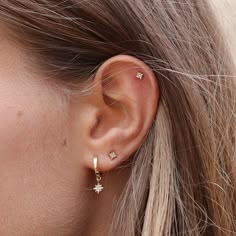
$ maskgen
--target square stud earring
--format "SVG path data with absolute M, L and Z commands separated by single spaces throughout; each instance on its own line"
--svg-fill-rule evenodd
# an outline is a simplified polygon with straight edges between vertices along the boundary
M 109 156 L 111 160 L 115 159 L 117 157 L 117 153 L 116 155 L 115 151 L 113 151 L 109 153 Z
M 141 80 L 142 80 L 143 76 L 143 73 L 139 72 L 138 72 L 136 76 L 136 78 L 137 78 Z

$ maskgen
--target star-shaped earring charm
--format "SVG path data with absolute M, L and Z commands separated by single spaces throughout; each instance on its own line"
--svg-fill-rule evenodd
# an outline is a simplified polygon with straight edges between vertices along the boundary
M 97 183 L 93 189 L 95 190 L 95 192 L 99 194 L 101 191 L 102 193 L 102 191 L 104 187 L 99 183 L 98 184 Z

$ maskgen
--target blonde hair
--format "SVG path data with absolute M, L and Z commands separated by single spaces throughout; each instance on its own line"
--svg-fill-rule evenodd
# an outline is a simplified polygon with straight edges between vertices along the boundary
M 34 57 L 40 67 L 40 72 L 62 81 L 66 85 L 79 84 L 88 85 L 99 66 L 107 59 L 118 54 L 126 54 L 134 56 L 145 62 L 154 72 L 158 80 L 161 95 L 156 117 L 144 141 L 132 159 L 130 177 L 114 211 L 114 216 L 109 234 L 127 236 L 142 235 L 146 236 L 159 235 L 187 235 L 191 236 L 210 235 L 219 236 L 236 234 L 236 176 L 235 137 L 236 91 L 234 79 L 234 66 L 212 10 L 207 1 L 135 0 L 87 0 L 83 1 L 71 0 L 64 1 L 52 0 L 2 0 L 0 4 L 0 22 L 15 41 L 22 44 L 26 52 Z

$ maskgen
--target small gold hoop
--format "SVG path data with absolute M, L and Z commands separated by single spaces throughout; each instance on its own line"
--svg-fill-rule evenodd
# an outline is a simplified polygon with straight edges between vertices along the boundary
M 96 155 L 93 160 L 94 166 L 95 175 L 96 174 L 100 173 L 99 172 L 97 168 L 97 165 L 98 159 Z
M 104 188 L 100 182 L 101 180 L 102 179 L 100 174 L 97 168 L 98 164 L 98 158 L 96 155 L 93 159 L 94 168 L 95 172 L 96 178 L 97 183 L 93 189 L 95 190 L 95 192 L 99 194 L 102 190 L 103 192 L 103 188 Z

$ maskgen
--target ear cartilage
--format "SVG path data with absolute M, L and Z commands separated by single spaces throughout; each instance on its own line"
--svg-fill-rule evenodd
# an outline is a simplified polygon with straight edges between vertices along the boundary
M 142 79 L 144 74 L 140 72 L 138 72 L 136 76 L 136 78 L 140 79 L 141 81 Z
M 114 159 L 117 158 L 117 153 L 116 155 L 115 151 L 113 151 L 109 153 L 109 156 L 112 161 Z

